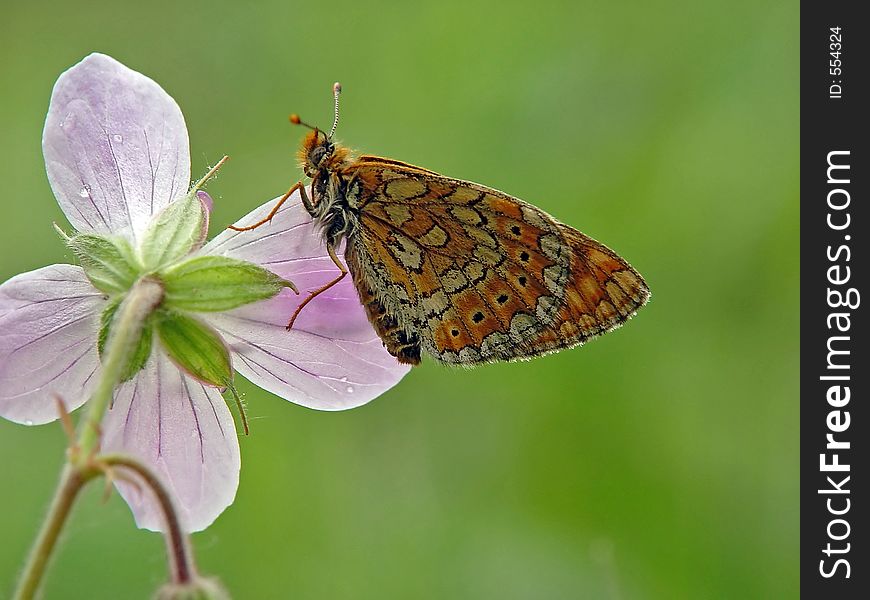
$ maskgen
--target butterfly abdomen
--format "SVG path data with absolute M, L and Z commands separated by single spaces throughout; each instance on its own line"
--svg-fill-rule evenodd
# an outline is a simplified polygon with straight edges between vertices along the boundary
M 389 310 L 381 300 L 372 290 L 366 282 L 366 277 L 363 273 L 363 268 L 358 263 L 352 244 L 352 240 L 349 240 L 349 250 L 346 254 L 347 263 L 361 302 L 366 311 L 369 320 L 389 353 L 396 357 L 399 362 L 415 365 L 420 364 L 422 350 L 419 332 L 414 326 L 409 327 L 402 323 L 397 313 Z

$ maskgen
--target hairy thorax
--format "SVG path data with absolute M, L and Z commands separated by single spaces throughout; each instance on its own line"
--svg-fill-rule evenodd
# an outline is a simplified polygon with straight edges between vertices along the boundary
M 314 175 L 311 186 L 310 206 L 305 207 L 320 227 L 326 243 L 334 247 L 338 247 L 341 241 L 355 236 L 359 229 L 358 194 L 352 193 L 359 187 L 354 185 L 353 176 L 341 171 L 333 171 L 322 169 Z

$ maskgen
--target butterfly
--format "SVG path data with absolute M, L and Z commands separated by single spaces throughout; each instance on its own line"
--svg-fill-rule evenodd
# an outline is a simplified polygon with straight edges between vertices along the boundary
M 248 227 L 232 227 L 243 232 L 269 222 L 289 196 L 299 190 L 304 207 L 321 230 L 328 253 L 341 274 L 310 294 L 289 319 L 288 330 L 306 304 L 350 274 L 369 319 L 388 352 L 403 363 L 418 365 L 423 353 L 442 363 L 461 365 L 526 359 L 576 346 L 620 326 L 648 301 L 650 292 L 642 276 L 615 252 L 529 203 L 483 185 L 452 178 L 401 161 L 368 155 L 354 157 L 348 148 L 332 141 L 338 122 L 340 84 L 333 87 L 335 114 L 329 134 L 291 115 L 290 121 L 309 128 L 298 155 L 304 174 L 311 179 L 310 197 L 302 180 L 293 186 L 264 219 Z M 346 269 L 335 251 L 344 239 Z

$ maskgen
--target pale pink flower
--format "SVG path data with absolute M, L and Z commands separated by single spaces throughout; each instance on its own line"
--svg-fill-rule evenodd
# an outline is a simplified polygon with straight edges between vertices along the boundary
M 306 293 L 336 276 L 336 270 L 298 197 L 291 198 L 269 224 L 248 232 L 223 231 L 197 253 L 226 256 L 255 263 L 297 284 L 300 296 L 285 288 L 275 297 L 226 312 L 201 313 L 196 316 L 219 333 L 232 354 L 234 370 L 261 387 L 295 403 L 320 410 L 343 410 L 364 404 L 394 385 L 409 370 L 387 353 L 366 318 L 349 277 L 316 299 L 301 313 L 292 331 L 285 331 L 286 322 Z M 135 249 L 153 216 L 190 189 L 190 165 L 187 128 L 178 105 L 155 82 L 104 55 L 92 54 L 60 76 L 54 88 L 42 140 L 49 181 L 60 206 L 76 231 L 125 237 Z M 235 498 L 240 466 L 239 447 L 233 418 L 219 390 L 195 380 L 172 363 L 156 338 L 145 368 L 116 391 L 114 402 L 103 422 L 102 450 L 131 454 L 148 464 L 161 476 L 174 497 L 185 529 L 193 532 L 207 527 Z M 0 286 L 0 416 L 29 426 L 57 419 L 56 396 L 72 411 L 87 401 L 101 369 L 96 340 L 107 297 L 95 288 L 79 266 L 57 264 L 14 277 Z M 160 513 L 148 494 L 122 483 L 117 486 L 131 508 L 140 528 L 163 529 Z M 271 202 L 253 211 L 238 223 L 253 223 L 268 212 Z

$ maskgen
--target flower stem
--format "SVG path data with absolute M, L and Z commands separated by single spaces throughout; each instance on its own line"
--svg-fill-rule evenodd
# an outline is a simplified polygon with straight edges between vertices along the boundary
M 144 464 L 128 456 L 113 454 L 104 454 L 97 457 L 97 462 L 112 466 L 123 467 L 131 470 L 136 473 L 153 492 L 165 518 L 167 528 L 165 535 L 170 572 L 173 582 L 179 584 L 188 584 L 192 581 L 196 573 L 196 568 L 189 545 L 188 537 L 183 530 L 169 493 L 155 474 Z
M 68 453 L 68 461 L 62 472 L 58 487 L 37 539 L 26 564 L 15 596 L 16 600 L 29 600 L 33 598 L 40 584 L 52 552 L 78 493 L 87 482 L 99 474 L 93 459 L 100 442 L 100 424 L 132 354 L 136 349 L 145 321 L 162 300 L 163 288 L 157 281 L 143 277 L 133 285 L 117 311 L 110 335 L 104 348 L 102 367 L 99 382 L 89 401 L 89 410 L 80 427 L 77 441 Z
M 79 491 L 87 481 L 96 474 L 90 471 L 84 472 L 68 463 L 63 469 L 56 493 L 49 510 L 27 562 L 14 598 L 18 600 L 30 600 L 35 595 L 54 547 Z
M 137 281 L 132 287 L 118 309 L 104 348 L 101 377 L 88 403 L 88 413 L 80 426 L 76 459 L 80 466 L 90 460 L 98 448 L 100 440 L 100 425 L 104 415 L 113 397 L 114 390 L 119 384 L 125 368 L 138 344 L 145 321 L 163 299 L 163 289 L 160 283 L 152 279 L 146 277 Z

